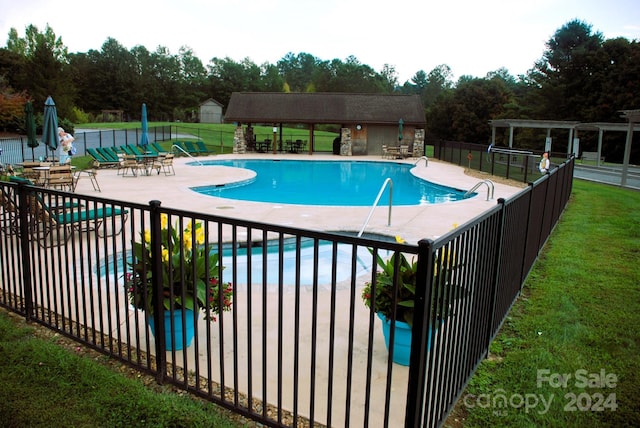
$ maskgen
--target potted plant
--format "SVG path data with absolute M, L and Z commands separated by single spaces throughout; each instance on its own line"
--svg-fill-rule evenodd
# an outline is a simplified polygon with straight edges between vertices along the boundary
M 224 267 L 219 267 L 219 255 L 212 252 L 210 246 L 204 244 L 205 239 L 202 223 L 191 221 L 181 230 L 177 223 L 173 226 L 168 223 L 168 216 L 161 214 L 161 252 L 160 257 L 162 269 L 163 301 L 167 349 L 182 349 L 182 320 L 186 320 L 187 347 L 193 338 L 194 310 L 202 311 L 206 320 L 214 322 L 221 311 L 230 310 L 233 300 L 233 285 L 229 282 L 219 283 L 219 272 Z M 145 311 L 149 318 L 152 331 L 155 335 L 152 300 L 153 291 L 152 282 L 152 264 L 155 256 L 151 251 L 150 231 L 142 231 L 141 240 L 133 244 L 133 261 L 127 265 L 132 269 L 125 274 L 125 285 L 130 303 L 136 308 Z M 173 332 L 170 325 L 174 326 Z
M 377 254 L 377 264 L 379 269 L 375 275 L 375 285 L 371 282 L 367 282 L 362 292 L 362 297 L 365 305 L 370 309 L 374 305 L 373 309 L 381 320 L 386 344 L 389 348 L 391 323 L 395 325 L 393 361 L 402 365 L 409 365 L 415 298 L 417 266 L 417 262 L 413 258 L 410 262 L 403 253 L 395 253 L 386 261 Z M 439 274 L 444 273 L 444 287 L 453 287 L 453 273 L 460 265 L 455 263 L 455 255 L 447 253 L 446 249 L 441 249 L 441 253 L 436 256 L 436 262 L 434 272 L 434 282 L 441 281 Z M 436 304 L 435 299 L 433 309 L 436 313 L 436 319 L 443 323 L 445 318 L 451 314 L 449 307 Z M 394 298 L 394 284 L 396 257 L 400 257 L 397 264 L 399 270 L 398 277 L 397 297 Z M 397 242 L 405 242 L 400 237 L 396 237 Z M 375 300 L 372 292 L 375 288 Z M 464 294 L 455 294 L 460 297 Z M 429 326 L 431 336 L 431 326 Z

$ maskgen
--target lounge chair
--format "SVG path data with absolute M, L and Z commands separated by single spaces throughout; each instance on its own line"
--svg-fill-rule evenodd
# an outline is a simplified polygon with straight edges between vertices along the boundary
M 126 146 L 131 152 L 132 153 L 136 155 L 141 155 L 145 154 L 138 146 L 132 145 L 126 145 Z
M 162 147 L 159 143 L 155 142 L 153 142 L 149 144 L 153 147 L 158 153 L 168 153 L 168 151 Z
M 112 158 L 108 158 L 104 155 L 100 153 L 97 149 L 89 148 L 88 147 L 87 151 L 94 160 L 94 164 L 98 167 L 111 167 L 115 166 L 119 164 L 119 160 L 112 160 Z
M 122 157 L 124 153 L 122 153 L 111 147 L 105 147 L 103 148 L 97 148 L 98 152 L 102 154 L 108 161 L 113 162 L 119 163 L 122 159 L 120 158 Z
M 183 142 L 185 150 L 191 155 L 199 155 L 200 153 L 196 147 L 195 146 L 194 142 L 190 141 L 185 141 Z
M 119 146 L 119 148 L 122 152 L 128 155 L 136 155 L 136 153 L 127 145 L 123 145 Z
M 104 163 L 109 162 L 104 157 L 102 154 L 98 153 L 96 149 L 92 148 L 87 148 L 87 153 L 96 161 L 102 163 Z
M 29 197 L 31 232 L 38 241 L 41 246 L 47 247 L 56 246 L 66 241 L 76 232 L 82 232 L 95 231 L 99 237 L 119 235 L 128 217 L 128 210 L 105 205 L 92 204 L 94 209 L 85 209 L 77 204 L 62 204 L 59 209 L 46 204 L 40 194 Z M 116 222 L 111 233 L 106 232 L 106 220 L 110 220 L 114 217 L 120 217 L 120 223 Z
M 150 144 L 149 144 L 145 146 L 139 146 L 140 148 L 140 150 L 144 150 L 144 154 L 151 154 L 157 156 L 159 155 L 159 152 Z
M 205 145 L 204 142 L 199 140 L 199 141 L 196 142 L 196 147 L 199 153 L 205 155 L 209 154 L 210 152 Z

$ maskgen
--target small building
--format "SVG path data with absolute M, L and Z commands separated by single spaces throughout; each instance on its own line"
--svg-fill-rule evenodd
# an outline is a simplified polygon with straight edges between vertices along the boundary
M 217 101 L 211 98 L 207 99 L 207 100 L 200 104 L 199 121 L 201 123 L 222 123 L 222 115 L 223 105 Z
M 313 153 L 313 130 L 315 125 L 326 124 L 340 125 L 341 133 L 333 153 L 347 156 L 356 155 L 382 155 L 384 145 L 408 145 L 411 153 L 418 154 L 424 150 L 424 130 L 426 122 L 421 100 L 417 95 L 331 93 L 242 93 L 232 93 L 225 117 L 225 122 L 235 122 L 240 126 L 244 124 L 304 124 L 310 127 L 309 153 Z M 237 152 L 244 152 L 244 147 L 238 147 Z

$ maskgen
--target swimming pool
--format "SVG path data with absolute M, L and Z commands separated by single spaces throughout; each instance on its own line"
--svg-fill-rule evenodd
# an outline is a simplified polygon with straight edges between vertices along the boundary
M 310 161 L 288 160 L 237 159 L 235 160 L 215 160 L 189 163 L 189 165 L 220 166 L 243 168 L 255 171 L 257 176 L 252 180 L 220 186 L 200 186 L 190 188 L 201 194 L 231 199 L 288 204 L 334 206 L 371 206 L 386 179 L 391 178 L 393 185 L 393 205 L 422 205 L 456 201 L 464 198 L 465 191 L 432 183 L 414 176 L 409 171 L 414 165 L 402 163 L 363 161 Z M 380 201 L 388 202 L 388 186 Z
M 296 240 L 287 238 L 283 241 L 282 252 L 283 270 L 281 279 L 279 273 L 279 241 L 267 241 L 266 257 L 263 253 L 263 248 L 261 244 L 251 248 L 251 284 L 261 284 L 264 279 L 271 286 L 275 286 L 282 280 L 282 285 L 291 286 L 296 285 Z M 346 244 L 337 244 L 335 259 L 333 253 L 333 244 L 327 241 L 319 241 L 317 252 L 317 261 L 318 265 L 317 280 L 319 285 L 331 284 L 334 266 L 336 271 L 336 283 L 351 277 L 351 265 L 353 246 Z M 313 239 L 302 239 L 300 245 L 300 261 L 299 284 L 303 286 L 311 286 L 314 282 L 314 261 L 316 257 Z M 132 253 L 127 251 L 126 255 L 119 252 L 115 258 L 101 259 L 96 266 L 96 274 L 101 277 L 112 275 L 121 280 L 126 270 L 125 265 L 132 262 Z M 248 251 L 246 247 L 236 249 L 235 267 L 237 278 L 236 285 L 240 291 L 246 289 L 248 281 Z M 358 247 L 356 257 L 355 276 L 371 272 L 373 262 L 371 255 L 365 247 Z M 227 245 L 223 248 L 222 257 L 223 275 L 224 281 L 231 281 L 234 269 L 234 260 L 232 248 Z M 381 251 L 382 256 L 389 254 L 385 251 Z

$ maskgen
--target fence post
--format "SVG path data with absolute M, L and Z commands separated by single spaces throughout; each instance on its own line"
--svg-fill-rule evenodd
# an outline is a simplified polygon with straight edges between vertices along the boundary
M 166 349 L 165 338 L 164 313 L 162 291 L 163 286 L 162 281 L 162 262 L 160 257 L 151 257 L 151 263 L 152 275 L 151 282 L 153 291 L 151 301 L 151 305 L 153 309 L 153 313 L 155 329 L 156 361 L 157 368 L 156 379 L 158 383 L 162 384 L 165 376 L 167 359 L 165 349 Z M 158 200 L 153 200 L 149 202 L 150 208 L 151 248 L 151 254 L 156 255 L 162 254 L 161 241 L 161 231 L 160 208 L 161 202 Z
M 423 239 L 418 242 L 418 253 L 416 277 L 416 284 L 423 284 L 424 286 L 417 286 L 415 294 L 414 317 L 412 331 L 412 339 L 406 404 L 405 417 L 405 427 L 420 427 L 423 413 L 424 413 L 424 400 L 426 384 L 426 376 L 428 347 L 431 340 L 430 329 L 432 307 L 433 269 L 434 261 L 432 240 Z
M 31 277 L 31 264 L 29 252 L 29 246 L 31 239 L 29 221 L 29 206 L 28 195 L 32 190 L 27 189 L 25 184 L 19 183 L 17 187 L 19 206 L 18 212 L 19 218 L 19 236 L 22 267 L 22 273 L 23 291 L 25 310 L 25 317 L 26 321 L 30 321 L 33 314 L 32 288 Z

